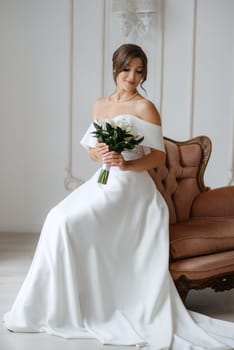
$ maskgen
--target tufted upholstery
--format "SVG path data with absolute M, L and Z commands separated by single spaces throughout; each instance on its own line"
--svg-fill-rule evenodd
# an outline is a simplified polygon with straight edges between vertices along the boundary
M 170 217 L 170 223 L 172 224 L 179 221 L 183 221 L 189 218 L 193 201 L 200 192 L 197 181 L 197 174 L 199 170 L 202 152 L 201 148 L 198 144 L 178 145 L 171 140 L 165 139 L 165 145 L 167 154 L 166 165 L 161 167 L 155 171 L 154 179 L 160 192 L 162 193 L 168 205 Z
M 158 189 L 166 200 L 169 209 L 170 221 L 170 270 L 183 300 L 191 288 L 197 288 L 211 287 L 217 290 L 222 290 L 234 288 L 234 186 L 229 186 L 212 190 L 204 185 L 204 172 L 211 153 L 211 140 L 205 136 L 200 136 L 188 141 L 180 142 L 165 138 L 166 158 L 166 165 L 153 170 L 150 173 Z

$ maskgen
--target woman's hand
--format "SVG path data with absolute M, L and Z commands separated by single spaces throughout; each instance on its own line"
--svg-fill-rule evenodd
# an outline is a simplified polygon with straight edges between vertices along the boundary
M 104 143 L 97 142 L 96 147 L 96 153 L 99 160 L 103 160 L 104 155 L 108 152 L 109 152 L 109 146 Z
M 91 148 L 89 151 L 90 158 L 95 161 L 99 162 L 103 160 L 104 156 L 108 151 L 109 153 L 109 146 L 104 143 L 98 142 L 98 140 L 95 148 Z
M 103 158 L 103 162 L 109 167 L 113 166 L 117 166 L 122 170 L 126 169 L 125 168 L 126 162 L 120 153 L 113 151 L 106 153 Z
M 102 161 L 109 167 L 113 166 L 117 166 L 121 169 L 124 170 L 126 165 L 126 162 L 120 153 L 113 151 L 109 152 L 109 146 L 104 143 L 97 142 L 96 147 L 89 150 L 89 154 L 91 159 L 98 162 Z

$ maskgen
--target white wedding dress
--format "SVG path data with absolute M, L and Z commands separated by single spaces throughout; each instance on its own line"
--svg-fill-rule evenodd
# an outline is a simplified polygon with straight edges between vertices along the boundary
M 96 338 L 103 344 L 126 345 L 142 344 L 146 349 L 163 350 L 234 349 L 234 323 L 214 319 L 186 310 L 178 294 L 168 271 L 168 210 L 164 200 L 156 188 L 147 171 L 122 171 L 117 167 L 112 167 L 107 185 L 96 183 L 100 169 L 84 184 L 71 193 L 68 197 L 51 210 L 46 219 L 31 267 L 11 309 L 4 317 L 5 327 L 16 332 L 45 332 L 67 338 Z M 133 124 L 144 136 L 143 142 L 136 149 L 123 153 L 126 159 L 139 158 L 152 148 L 164 150 L 161 127 L 145 121 L 131 115 L 121 115 L 114 118 L 116 120 L 123 118 Z M 92 124 L 80 143 L 86 148 L 94 146 L 97 140 L 89 133 L 94 129 Z

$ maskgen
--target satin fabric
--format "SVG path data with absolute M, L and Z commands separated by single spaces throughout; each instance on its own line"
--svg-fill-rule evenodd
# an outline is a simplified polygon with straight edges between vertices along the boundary
M 16 332 L 45 332 L 66 338 L 97 338 L 102 344 L 125 345 L 139 344 L 147 349 L 157 350 L 168 349 L 175 350 L 234 349 L 234 323 L 218 320 L 186 310 L 179 296 L 168 271 L 169 248 L 168 233 L 168 209 L 166 204 L 147 171 L 122 171 L 117 167 L 112 167 L 107 185 L 97 184 L 100 169 L 86 182 L 50 211 L 45 221 L 31 267 L 11 309 L 4 317 L 5 326 Z M 122 117 L 137 127 L 144 137 L 144 141 L 136 149 L 123 153 L 125 159 L 135 159 L 150 152 L 150 147 L 164 151 L 161 127 L 139 119 L 129 114 L 113 118 L 120 121 Z M 93 147 L 97 141 L 92 135 L 93 125 L 91 125 L 80 143 L 86 148 Z

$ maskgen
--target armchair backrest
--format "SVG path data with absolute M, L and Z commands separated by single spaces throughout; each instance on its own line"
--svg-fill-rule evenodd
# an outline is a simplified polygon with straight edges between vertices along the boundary
M 166 164 L 150 172 L 151 175 L 158 189 L 166 201 L 169 209 L 170 221 L 171 224 L 188 219 L 190 216 L 191 207 L 194 200 L 199 193 L 209 189 L 204 185 L 204 172 L 211 154 L 211 140 L 206 136 L 199 136 L 190 140 L 179 142 L 168 138 L 164 138 L 166 151 Z

